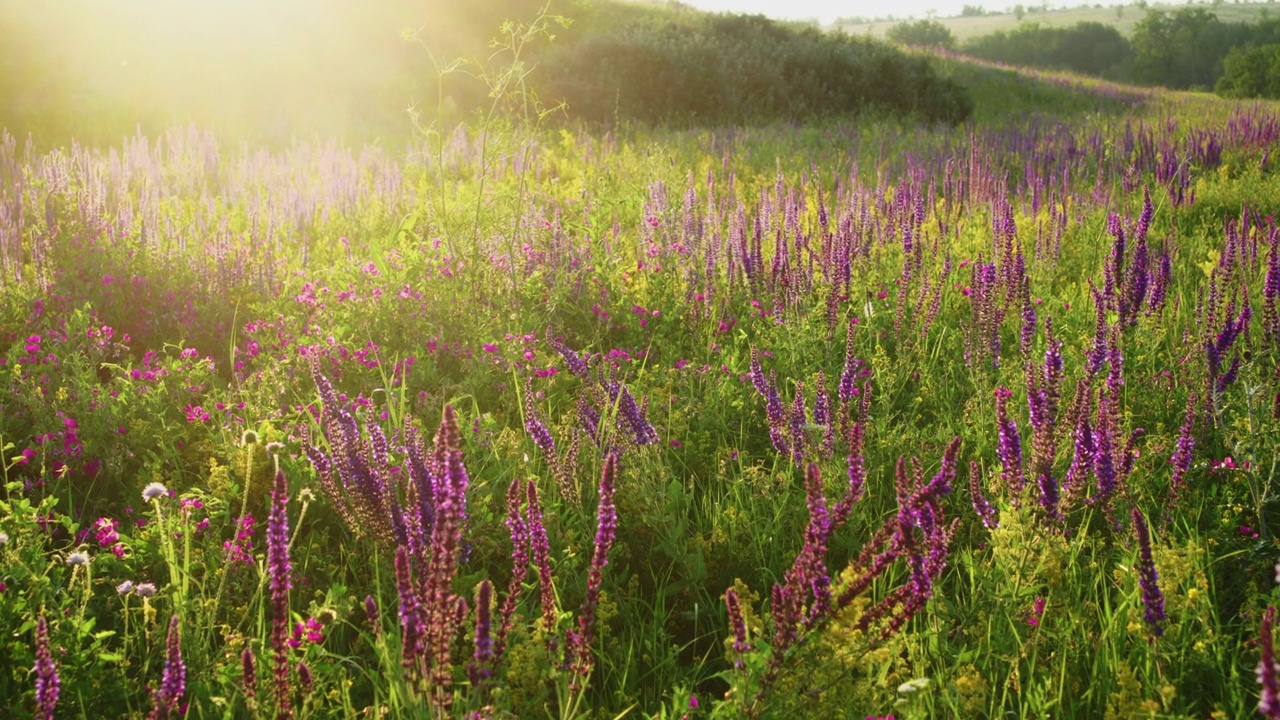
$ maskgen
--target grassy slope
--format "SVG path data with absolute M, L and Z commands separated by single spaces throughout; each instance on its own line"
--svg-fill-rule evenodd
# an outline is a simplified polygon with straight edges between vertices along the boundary
M 1102 7 L 1077 7 L 1025 14 L 1020 22 L 1012 12 L 980 17 L 956 17 L 934 18 L 940 23 L 949 28 L 959 42 L 1000 31 L 1010 31 L 1022 23 L 1037 23 L 1049 27 L 1069 27 L 1081 22 L 1096 22 L 1113 26 L 1127 36 L 1148 11 L 1135 5 L 1114 6 Z M 1254 21 L 1268 13 L 1276 13 L 1275 5 L 1267 3 L 1204 5 L 1225 22 Z M 840 29 L 851 34 L 869 34 L 880 38 L 900 20 L 839 25 Z M 1152 4 L 1148 9 L 1174 12 L 1186 6 L 1179 4 Z

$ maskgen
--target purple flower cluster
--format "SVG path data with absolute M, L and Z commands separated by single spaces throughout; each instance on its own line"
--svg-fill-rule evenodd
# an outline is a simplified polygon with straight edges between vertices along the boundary
M 576 688 L 589 675 L 595 664 L 591 646 L 604 569 L 608 562 L 608 554 L 614 541 L 617 527 L 617 512 L 613 501 L 618 471 L 618 457 L 616 453 L 610 453 L 605 457 L 599 489 L 599 502 L 597 510 L 597 527 L 592 558 L 588 573 L 587 589 L 579 616 L 577 629 L 568 630 L 565 646 L 566 657 L 571 659 L 571 670 L 576 675 L 572 683 Z
M 271 504 L 266 531 L 267 559 L 271 607 L 273 666 L 278 718 L 287 718 L 293 716 L 289 689 L 288 644 L 289 620 L 289 592 L 292 587 L 291 564 L 289 553 L 289 528 L 287 515 L 288 491 L 287 481 L 282 470 L 277 469 L 271 494 Z
M 159 688 L 153 692 L 153 708 L 149 718 L 158 719 L 168 718 L 172 713 L 182 714 L 179 707 L 186 690 L 186 668 L 181 655 L 179 619 L 177 615 L 171 615 L 166 645 L 166 659 Z
M 1273 631 L 1276 611 L 1275 606 L 1268 606 L 1262 619 L 1259 638 L 1259 645 L 1261 649 L 1261 658 L 1256 670 L 1257 680 L 1261 688 L 1258 706 L 1258 711 L 1269 720 L 1280 720 L 1280 681 L 1276 678 L 1279 670 L 1275 655 Z
M 781 583 L 772 586 L 770 611 L 773 624 L 772 651 L 760 686 L 761 695 L 769 692 L 791 648 L 799 643 L 801 630 L 813 630 L 863 593 L 900 558 L 909 568 L 908 582 L 865 611 L 858 624 L 863 631 L 876 627 L 882 639 L 894 634 L 930 600 L 935 580 L 945 568 L 949 546 L 957 523 L 946 523 L 940 499 L 951 491 L 960 441 L 958 437 L 946 448 L 938 474 L 926 482 L 919 461 L 913 462 L 910 474 L 901 458 L 896 469 L 900 503 L 898 514 L 885 523 L 864 547 L 855 566 L 863 571 L 851 582 L 833 591 L 824 557 L 834 522 L 823 495 L 818 467 L 811 462 L 806 469 L 806 488 L 810 518 L 805 533 L 805 544 Z M 740 600 L 731 588 L 724 594 L 733 632 L 737 664 L 748 649 Z
M 1144 620 L 1150 625 L 1153 635 L 1160 636 L 1163 632 L 1161 624 L 1166 618 L 1163 595 L 1158 584 L 1158 575 L 1152 555 L 1151 539 L 1148 524 L 1140 509 L 1134 507 L 1131 515 L 1139 552 L 1139 556 L 1136 565 L 1139 576 L 1142 601 L 1145 608 Z
M 970 485 L 971 501 L 977 515 L 987 529 L 996 529 L 999 525 L 998 515 L 996 511 L 984 495 L 981 489 L 981 472 L 977 462 L 970 460 Z
M 744 613 L 737 592 L 731 587 L 725 591 L 726 608 L 730 618 L 731 629 L 733 634 L 733 649 L 737 656 L 735 660 L 735 668 L 741 670 L 744 666 L 743 657 L 751 648 L 747 640 L 747 633 Z
M 33 669 L 35 676 L 36 716 L 45 720 L 52 720 L 58 702 L 60 683 L 57 667 L 52 657 L 46 619 L 42 614 L 38 619 L 35 636 L 35 664 Z
M 1170 459 L 1172 467 L 1169 495 L 1169 503 L 1171 507 L 1176 501 L 1181 489 L 1185 482 L 1185 475 L 1190 468 L 1195 441 L 1193 435 L 1196 412 L 1197 397 L 1192 392 L 1188 397 L 1184 422 L 1180 429 L 1179 437 L 1175 445 L 1175 449 Z
M 491 665 L 495 658 L 491 622 L 491 616 L 493 588 L 491 582 L 484 578 L 477 587 L 475 603 L 476 611 L 476 622 L 474 638 L 474 649 L 473 661 L 468 667 L 468 675 L 473 689 L 482 688 L 484 683 L 492 674 Z
M 966 328 L 964 357 L 967 365 L 981 367 L 989 364 L 992 369 L 998 368 L 1001 350 L 1000 327 L 1003 321 L 1005 310 L 1000 298 L 999 277 L 995 263 L 985 263 L 980 255 L 972 266 L 970 291 L 971 315 L 970 322 Z
M 1012 394 L 1007 388 L 999 387 L 996 391 L 997 419 L 998 438 L 997 443 L 997 453 L 1002 466 L 1001 477 L 1011 499 L 1015 504 L 1019 501 L 1025 483 L 1021 439 L 1016 423 L 1009 415 L 1007 405 L 1008 401 Z

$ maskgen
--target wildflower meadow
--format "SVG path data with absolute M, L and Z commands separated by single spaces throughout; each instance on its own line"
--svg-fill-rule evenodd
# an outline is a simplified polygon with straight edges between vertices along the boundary
M 240 143 L 194 124 L 93 145 L 0 137 L 0 716 L 30 718 L 1235 718 L 1280 716 L 1274 633 L 1280 526 L 1280 157 L 1280 106 L 1002 68 L 951 56 L 933 60 L 974 98 L 974 115 L 954 127 L 880 115 L 710 128 L 587 125 L 502 114 L 418 124 L 406 141 L 360 144 L 322 137 L 279 144 Z

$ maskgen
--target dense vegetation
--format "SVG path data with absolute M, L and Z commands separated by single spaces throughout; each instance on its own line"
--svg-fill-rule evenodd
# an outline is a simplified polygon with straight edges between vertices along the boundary
M 965 45 L 964 52 L 983 59 L 1015 65 L 1064 70 L 1101 77 L 1121 78 L 1127 74 L 1134 54 L 1129 42 L 1114 28 L 1095 22 L 1083 22 L 1068 28 L 1048 28 L 1032 22 L 1023 25 L 1011 32 L 1001 31 L 975 39 Z
M 1280 19 L 1264 14 L 1254 21 L 1221 22 L 1214 10 L 1189 6 L 1173 12 L 1148 8 L 1127 39 L 1115 26 L 1094 21 L 1079 22 L 1073 26 L 1046 26 L 1036 22 L 1021 23 L 1014 29 L 995 31 L 958 44 L 947 25 L 933 20 L 899 23 L 885 35 L 899 44 L 929 47 L 960 48 L 964 53 L 986 60 L 1020 66 L 1068 71 L 1127 82 L 1181 89 L 1215 90 L 1228 97 L 1276 97 L 1267 89 L 1280 83 L 1280 68 L 1269 61 L 1280 41 Z
M 1280 512 L 1280 229 L 1268 204 L 1280 191 L 1278 107 L 942 59 L 937 66 L 974 98 L 973 115 L 959 126 L 924 121 L 930 112 L 723 127 L 546 125 L 536 110 L 522 37 L 553 27 L 512 25 L 487 67 L 481 111 L 442 109 L 411 143 L 298 140 L 282 146 L 227 141 L 192 125 L 96 147 L 70 142 L 47 149 L 0 132 L 0 697 L 17 717 L 612 718 L 886 717 L 1231 718 L 1280 714 L 1273 632 Z M 597 7 L 593 28 L 568 27 L 564 45 L 620 37 L 631 8 Z M 750 18 L 678 26 L 776 36 L 778 44 L 827 42 Z
M 549 80 L 543 95 L 565 99 L 578 117 L 600 122 L 616 118 L 632 118 L 648 122 L 684 121 L 707 124 L 738 124 L 749 121 L 847 116 L 866 111 L 915 116 L 930 122 L 960 123 L 973 107 L 963 88 L 939 76 L 929 57 L 906 54 L 880 41 L 822 33 L 814 28 L 792 29 L 760 16 L 700 15 L 683 22 L 642 23 L 587 37 L 548 56 L 545 63 Z

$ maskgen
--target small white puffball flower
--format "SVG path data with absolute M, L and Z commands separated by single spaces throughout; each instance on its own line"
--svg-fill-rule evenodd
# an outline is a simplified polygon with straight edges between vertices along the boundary
M 142 496 L 145 502 L 150 502 L 167 495 L 168 491 L 166 487 L 162 483 L 156 482 L 152 482 L 146 486 L 142 492 Z

